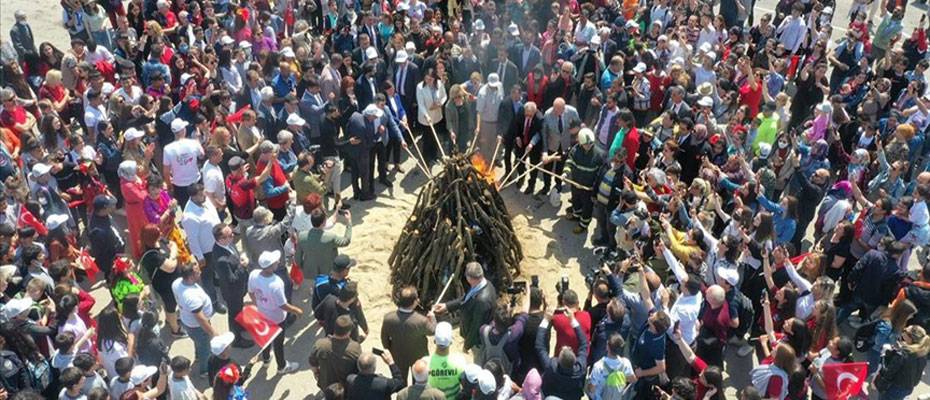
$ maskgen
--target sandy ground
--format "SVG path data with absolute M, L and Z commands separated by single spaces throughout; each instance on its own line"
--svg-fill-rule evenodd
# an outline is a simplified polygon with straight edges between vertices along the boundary
M 371 329 L 368 340 L 363 343 L 363 348 L 380 347 L 380 328 L 382 316 L 393 308 L 390 299 L 389 271 L 386 261 L 416 199 L 417 190 L 425 181 L 425 175 L 415 171 L 415 164 L 410 160 L 405 164 L 407 174 L 395 177 L 397 181 L 390 190 L 376 183 L 376 190 L 380 191 L 378 200 L 365 204 L 354 204 L 352 209 L 354 224 L 352 243 L 344 252 L 359 261 L 351 273 L 351 279 L 358 281 L 361 289 L 360 295 Z M 525 258 L 521 268 L 525 276 L 540 275 L 541 287 L 553 296 L 555 283 L 564 275 L 568 275 L 574 289 L 584 293 L 582 271 L 597 264 L 584 235 L 575 235 L 571 231 L 575 224 L 560 218 L 560 212 L 543 200 L 520 194 L 511 187 L 502 193 L 513 219 L 513 223 L 524 250 Z M 276 376 L 275 367 L 255 368 L 252 379 L 247 386 L 252 399 L 300 399 L 317 392 L 315 381 L 308 369 L 307 358 L 313 343 L 319 334 L 319 329 L 309 316 L 304 316 L 287 332 L 286 359 L 301 363 L 299 372 L 285 376 Z M 26 11 L 37 42 L 50 41 L 62 50 L 68 48 L 68 36 L 61 24 L 61 9 L 57 2 L 48 0 L 3 0 L 0 7 L 0 40 L 9 40 L 9 30 L 15 10 L 21 9 Z M 905 21 L 906 33 L 910 32 L 927 8 L 911 6 L 908 10 Z M 172 355 L 193 356 L 193 345 L 188 338 L 172 343 Z M 851 1 L 839 0 L 834 21 L 843 26 Z M 752 361 L 728 355 L 728 363 L 734 368 L 744 371 L 752 366 Z M 756 5 L 756 15 L 772 11 L 777 0 L 759 0 Z M 309 313 L 308 292 L 306 287 L 294 295 L 300 307 Z M 97 309 L 101 309 L 110 298 L 98 284 L 93 293 L 98 300 Z M 241 361 L 249 359 L 259 349 L 234 350 L 234 358 Z M 924 383 L 919 386 L 912 397 L 930 394 L 929 378 L 925 375 Z M 226 331 L 226 316 L 216 315 L 211 322 L 221 331 Z M 733 387 L 741 387 L 747 383 L 732 381 L 727 397 L 736 396 Z M 834 36 L 839 37 L 845 30 L 838 25 Z M 206 387 L 205 382 L 195 380 L 199 387 Z M 567 203 L 567 195 L 563 195 L 563 210 Z

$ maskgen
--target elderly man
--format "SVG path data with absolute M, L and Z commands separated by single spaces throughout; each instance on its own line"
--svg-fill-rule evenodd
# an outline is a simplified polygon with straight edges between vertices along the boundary
M 465 267 L 465 276 L 470 288 L 462 298 L 454 300 L 448 303 L 437 303 L 432 310 L 437 314 L 461 310 L 461 335 L 465 338 L 464 349 L 467 351 L 480 344 L 480 335 L 479 331 L 481 326 L 490 322 L 497 303 L 497 294 L 495 288 L 484 276 L 484 271 L 482 265 L 476 262 L 470 262 Z
M 253 213 L 252 225 L 245 229 L 244 233 L 243 246 L 248 256 L 250 268 L 258 268 L 258 258 L 263 252 L 276 251 L 284 251 L 281 239 L 288 230 L 293 219 L 293 208 L 288 208 L 286 212 L 287 216 L 281 222 L 275 222 L 271 211 L 264 207 L 258 206 Z M 292 283 L 287 272 L 286 268 L 280 268 L 275 271 L 284 281 L 287 297 L 291 299 L 292 289 Z
M 376 198 L 373 191 L 373 179 L 371 167 L 371 151 L 375 146 L 374 141 L 378 134 L 379 129 L 376 121 L 383 117 L 383 111 L 376 107 L 367 107 L 361 112 L 356 112 L 349 118 L 346 130 L 348 138 L 348 145 L 344 148 L 351 166 L 353 194 L 356 200 L 363 201 L 370 201 Z
M 561 97 L 555 99 L 551 108 L 544 113 L 542 131 L 531 140 L 530 147 L 541 143 L 542 159 L 544 163 L 544 169 L 561 176 L 564 166 L 564 157 L 576 140 L 573 136 L 582 123 L 575 107 L 566 104 L 565 100 Z M 549 193 L 551 176 L 547 174 L 543 178 L 543 188 L 536 194 L 541 195 Z M 562 180 L 555 180 L 555 190 L 561 191 Z
M 20 62 L 32 63 L 38 54 L 31 28 L 27 22 L 27 16 L 25 12 L 21 10 L 16 10 L 14 14 L 15 19 L 15 23 L 10 31 L 10 38 L 17 55 Z
M 256 173 L 262 173 L 265 168 L 272 168 L 269 179 L 265 180 L 261 185 L 259 190 L 264 196 L 263 202 L 274 215 L 274 219 L 278 221 L 283 221 L 288 213 L 287 205 L 290 198 L 290 187 L 288 183 L 288 177 L 284 171 L 277 157 L 278 149 L 274 144 L 266 140 L 259 145 L 259 156 L 256 165 Z
M 412 368 L 413 374 L 413 384 L 403 389 L 397 393 L 396 400 L 445 400 L 445 396 L 443 392 L 433 387 L 428 384 L 429 376 L 429 366 L 424 359 L 419 359 L 414 363 Z
M 479 123 L 478 130 L 478 148 L 486 160 L 490 160 L 495 158 L 493 153 L 497 147 L 496 145 L 499 137 L 498 117 L 500 105 L 504 98 L 503 86 L 497 73 L 492 73 L 488 75 L 487 83 L 480 88 L 476 100 L 476 108 Z
M 359 370 L 358 374 L 352 374 L 347 377 L 347 381 L 348 385 L 346 390 L 347 398 L 354 399 L 390 399 L 392 394 L 405 386 L 405 382 L 398 367 L 395 363 L 389 350 L 384 350 L 380 355 L 382 360 L 387 364 L 391 373 L 391 379 L 375 373 L 377 359 L 374 354 L 365 352 L 358 358 L 358 366 Z
M 212 203 L 208 201 L 205 189 L 202 184 L 196 183 L 184 190 L 188 190 L 190 197 L 184 208 L 181 224 L 185 232 L 190 250 L 203 272 L 203 281 L 204 287 L 213 302 L 217 312 L 224 313 L 226 308 L 219 303 L 216 293 L 215 283 L 216 273 L 212 258 L 212 253 L 215 243 L 215 237 L 213 233 L 213 227 L 221 223 L 218 213 Z

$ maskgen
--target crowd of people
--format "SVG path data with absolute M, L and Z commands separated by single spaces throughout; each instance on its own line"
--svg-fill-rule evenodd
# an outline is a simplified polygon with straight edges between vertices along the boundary
M 905 1 L 853 0 L 848 15 L 835 15 L 833 0 L 780 0 L 774 12 L 761 14 L 750 0 L 557 0 L 404 0 L 377 2 L 366 0 L 61 0 L 62 22 L 70 43 L 37 43 L 27 13 L 19 11 L 0 45 L 0 209 L 0 399 L 247 399 L 253 368 L 269 368 L 273 352 L 277 375 L 312 373 L 321 399 L 682 399 L 836 399 L 829 365 L 868 361 L 867 371 L 852 390 L 884 400 L 914 398 L 930 352 L 930 142 L 930 96 L 925 15 L 913 31 L 904 31 Z M 472 261 L 461 267 L 464 297 L 422 305 L 415 287 L 398 288 L 392 296 L 397 308 L 382 317 L 380 339 L 369 338 L 369 325 L 351 271 L 356 262 L 339 251 L 352 243 L 352 203 L 367 204 L 408 173 L 428 176 L 444 156 L 473 151 L 501 169 L 499 187 L 520 203 L 547 196 L 555 206 L 565 190 L 571 203 L 559 211 L 602 261 L 585 267 L 585 285 L 562 278 L 554 290 L 538 285 L 538 277 L 498 289 L 485 277 L 492 266 Z M 284 352 L 295 322 L 308 316 L 324 332 L 313 341 L 308 360 Z M 264 349 L 238 317 L 248 305 L 282 330 Z M 179 355 L 170 344 L 190 340 L 195 351 Z M 253 349 L 254 358 L 235 360 L 232 348 Z M 102 288 L 109 295 L 104 306 L 88 291 Z M 225 313 L 228 330 L 213 325 Z

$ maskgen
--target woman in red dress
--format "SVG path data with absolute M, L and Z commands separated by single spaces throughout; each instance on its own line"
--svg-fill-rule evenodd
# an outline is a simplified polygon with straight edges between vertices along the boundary
M 118 173 L 121 183 L 121 190 L 125 203 L 125 208 L 130 241 L 133 257 L 137 259 L 141 256 L 141 249 L 140 240 L 142 229 L 147 221 L 144 212 L 143 202 L 147 195 L 147 184 L 145 179 L 139 177 L 138 171 L 138 167 L 135 161 L 129 160 L 122 162 L 119 166 Z

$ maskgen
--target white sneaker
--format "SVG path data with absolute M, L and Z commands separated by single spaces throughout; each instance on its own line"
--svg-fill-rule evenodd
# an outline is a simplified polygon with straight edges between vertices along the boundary
M 299 364 L 295 362 L 287 362 L 285 367 L 277 372 L 278 375 L 288 374 L 297 371 L 299 367 Z

